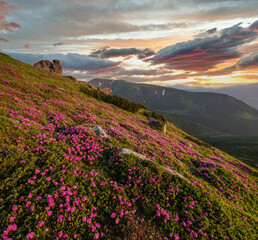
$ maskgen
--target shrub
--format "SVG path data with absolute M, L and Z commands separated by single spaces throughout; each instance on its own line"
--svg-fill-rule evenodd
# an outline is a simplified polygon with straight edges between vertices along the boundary
M 93 89 L 87 86 L 81 86 L 80 90 L 84 93 L 99 100 L 101 100 L 105 102 L 110 103 L 122 109 L 126 110 L 130 112 L 135 113 L 141 108 L 145 109 L 147 108 L 143 105 L 119 96 L 117 95 L 113 95 L 107 94 L 97 89 Z

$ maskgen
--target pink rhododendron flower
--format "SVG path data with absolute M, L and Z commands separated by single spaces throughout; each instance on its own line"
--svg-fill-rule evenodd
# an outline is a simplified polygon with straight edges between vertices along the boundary
M 33 239 L 34 237 L 34 232 L 29 232 L 31 233 L 27 234 L 26 238 L 29 239 Z

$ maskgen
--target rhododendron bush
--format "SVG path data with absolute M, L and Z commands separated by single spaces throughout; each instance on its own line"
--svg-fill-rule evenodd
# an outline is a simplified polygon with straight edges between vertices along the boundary
M 176 239 L 256 239 L 257 215 L 255 211 L 257 200 L 257 187 L 255 183 L 257 171 L 234 158 L 212 147 L 206 147 L 190 141 L 189 136 L 168 122 L 167 135 L 150 125 L 143 109 L 134 114 L 95 99 L 80 91 L 81 83 L 72 81 L 68 78 L 60 77 L 14 60 L 7 56 L 0 54 L 0 174 L 1 179 L 0 192 L 0 234 L 3 239 Z M 107 138 L 98 137 L 91 128 L 96 125 L 101 126 L 107 134 Z M 127 155 L 120 153 L 122 148 L 128 148 L 145 156 L 145 160 L 131 154 Z M 173 171 L 180 173 L 185 178 L 179 178 Z

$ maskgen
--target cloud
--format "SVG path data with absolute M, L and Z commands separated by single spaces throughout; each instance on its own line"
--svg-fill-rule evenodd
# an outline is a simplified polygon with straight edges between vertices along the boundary
M 8 14 L 12 11 L 15 11 L 20 9 L 19 7 L 12 5 L 5 1 L 0 1 L 0 31 L 5 30 L 10 32 L 14 32 L 15 29 L 20 28 L 21 28 L 21 25 L 15 22 L 10 22 L 6 21 L 6 18 Z
M 0 42 L 9 42 L 9 39 L 0 37 Z
M 231 67 L 227 68 L 229 70 L 241 70 L 253 68 L 257 68 L 258 70 L 258 52 L 254 52 L 247 56 L 241 58 L 236 64 Z
M 222 30 L 219 35 L 214 36 L 210 37 L 200 38 L 196 38 L 193 40 L 178 43 L 167 47 L 160 50 L 151 60 L 154 64 L 158 64 L 162 63 L 166 65 L 167 68 L 174 69 L 184 70 L 199 71 L 205 71 L 214 68 L 217 64 L 222 63 L 227 60 L 238 58 L 242 55 L 237 48 L 243 44 L 251 42 L 257 38 L 258 33 L 253 24 L 248 28 L 243 28 L 238 24 L 226 29 Z
M 155 54 L 155 52 L 149 48 L 144 49 L 130 48 L 124 48 L 116 49 L 108 47 L 104 47 L 93 51 L 89 56 L 102 58 L 121 57 L 125 57 L 134 55 L 138 57 L 139 59 L 143 59 L 151 56 Z
M 66 45 L 65 44 L 64 42 L 58 42 L 53 44 L 54 47 Z
M 24 46 L 24 48 L 29 49 L 31 48 L 31 44 L 30 43 L 26 43 Z
M 76 54 L 78 53 L 58 54 L 41 54 L 19 53 L 6 53 L 8 54 L 12 57 L 19 60 L 29 64 L 33 64 L 43 59 L 53 60 L 54 59 L 59 59 L 61 64 L 65 70 L 89 71 L 91 72 L 100 73 L 113 71 L 120 63 L 121 62 L 113 62 L 108 60 L 104 60 L 98 59 L 84 55 Z
M 254 30 L 258 31 L 258 20 L 256 20 L 256 21 L 252 23 L 249 27 L 250 30 Z
M 207 31 L 208 34 L 212 34 L 216 32 L 217 30 L 217 28 L 213 28 L 208 30 Z

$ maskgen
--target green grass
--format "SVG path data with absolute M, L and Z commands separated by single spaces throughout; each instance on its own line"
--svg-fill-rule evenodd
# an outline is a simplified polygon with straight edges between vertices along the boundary
M 257 185 L 257 170 L 248 166 L 241 161 L 187 134 L 168 122 L 166 134 L 148 122 L 149 115 L 141 108 L 138 112 L 134 113 L 97 99 L 81 92 L 82 84 L 69 77 L 61 77 L 22 63 L 0 53 L 0 231 L 0 235 L 6 239 L 108 239 L 197 239 L 255 239 L 257 230 Z M 144 160 L 136 156 L 120 154 L 121 148 L 127 148 L 147 156 L 148 160 Z M 98 124 L 108 134 L 108 138 L 100 138 L 90 129 Z

